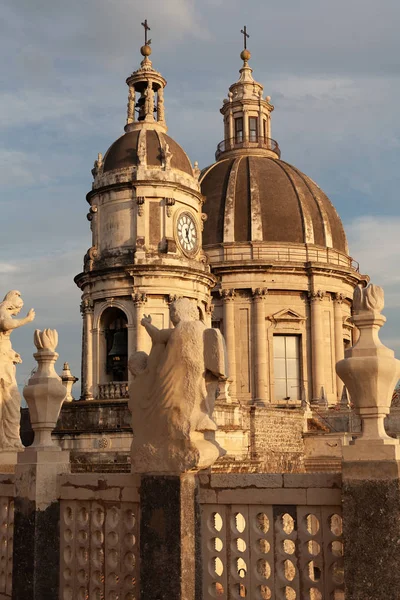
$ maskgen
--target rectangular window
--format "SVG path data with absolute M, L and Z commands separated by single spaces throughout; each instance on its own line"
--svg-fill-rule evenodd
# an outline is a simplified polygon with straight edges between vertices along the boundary
M 243 140 L 243 118 L 236 118 L 235 121 L 235 142 L 240 144 Z
M 258 139 L 258 118 L 256 117 L 249 117 L 249 140 L 252 142 L 256 142 Z
M 275 401 L 290 400 L 298 400 L 301 398 L 300 379 L 300 336 L 294 335 L 275 335 L 273 339 L 274 355 L 274 373 Z

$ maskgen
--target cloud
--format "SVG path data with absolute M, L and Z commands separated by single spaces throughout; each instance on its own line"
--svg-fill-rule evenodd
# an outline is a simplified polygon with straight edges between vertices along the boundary
M 49 177 L 44 173 L 41 160 L 39 157 L 18 151 L 9 150 L 0 148 L 0 178 L 1 186 L 8 187 L 26 187 L 49 182 Z
M 0 262 L 0 273 L 13 273 L 17 271 L 19 269 L 18 268 L 15 264 Z

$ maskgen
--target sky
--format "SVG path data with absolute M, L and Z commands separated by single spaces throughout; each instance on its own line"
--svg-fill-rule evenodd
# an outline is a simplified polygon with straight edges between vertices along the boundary
M 98 152 L 103 153 L 124 130 L 127 96 L 126 77 L 139 66 L 143 32 L 141 22 L 147 17 L 151 30 L 153 66 L 168 80 L 165 101 L 169 134 L 181 144 L 193 162 L 197 160 L 201 168 L 213 162 L 216 145 L 223 139 L 222 119 L 219 110 L 231 84 L 237 80 L 243 41 L 240 30 L 247 25 L 253 75 L 276 107 L 272 117 L 272 137 L 278 140 L 284 159 L 314 179 L 333 202 L 343 220 L 353 258 L 360 262 L 360 270 L 385 289 L 385 314 L 388 319 L 380 338 L 400 356 L 400 206 L 398 196 L 400 185 L 400 124 L 397 101 L 400 96 L 400 3 L 396 0 L 282 0 L 278 3 L 257 0 L 169 0 L 4 0 L 0 0 L 0 224 L 0 295 L 11 289 L 20 289 L 25 302 L 24 313 L 33 306 L 37 312 L 35 322 L 14 332 L 11 341 L 24 360 L 17 373 L 19 385 L 24 386 L 34 365 L 33 329 L 57 328 L 59 335 L 57 372 L 67 360 L 73 373 L 80 378 L 81 332 L 80 293 L 72 278 L 82 270 L 83 255 L 91 244 L 85 196 L 91 188 L 91 169 Z

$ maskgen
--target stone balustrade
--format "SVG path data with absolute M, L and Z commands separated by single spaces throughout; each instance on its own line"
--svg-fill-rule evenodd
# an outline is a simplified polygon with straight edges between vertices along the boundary
M 343 543 L 340 498 L 340 477 L 330 475 L 274 474 L 216 474 L 200 476 L 201 483 L 200 494 L 202 539 L 202 563 L 208 566 L 203 569 L 203 599 L 214 598 L 228 599 L 245 597 L 267 599 L 276 598 L 321 600 L 325 598 L 344 600 Z
M 103 384 L 99 384 L 98 399 L 102 400 L 115 399 L 124 399 L 129 397 L 128 388 L 128 381 L 122 381 L 120 382 L 108 382 Z

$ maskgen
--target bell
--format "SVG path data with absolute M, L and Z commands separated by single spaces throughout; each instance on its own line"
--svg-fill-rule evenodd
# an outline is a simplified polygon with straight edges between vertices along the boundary
M 113 345 L 108 355 L 114 362 L 114 360 L 118 361 L 127 356 L 127 342 L 126 329 L 120 329 L 115 331 L 113 338 Z

